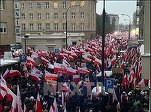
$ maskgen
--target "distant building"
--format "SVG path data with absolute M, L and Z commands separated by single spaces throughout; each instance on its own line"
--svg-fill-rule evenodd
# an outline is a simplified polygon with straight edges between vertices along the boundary
M 19 0 L 20 4 L 20 26 L 21 34 L 22 36 L 26 34 L 38 34 L 40 35 L 45 34 L 60 33 L 64 33 L 66 30 L 66 11 L 67 13 L 67 31 L 70 33 L 84 33 L 85 37 L 93 37 L 96 33 L 96 0 L 46 0 L 36 1 L 30 0 L 32 1 L 26 0 Z
M 14 0 L 0 0 L 0 52 L 6 51 L 10 49 L 7 48 L 9 48 L 9 44 L 16 42 L 15 31 L 15 27 L 14 29 L 15 24 L 14 13 Z
M 115 24 L 115 28 L 114 31 L 119 31 L 119 16 L 116 14 L 108 14 L 108 16 L 110 19 L 110 24 Z

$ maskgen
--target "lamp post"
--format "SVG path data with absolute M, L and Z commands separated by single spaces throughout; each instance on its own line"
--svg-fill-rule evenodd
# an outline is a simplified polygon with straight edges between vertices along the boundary
M 67 42 L 67 37 L 68 39 L 67 32 L 68 32 L 67 25 L 67 14 L 69 9 L 73 7 L 77 7 L 78 6 L 79 7 L 81 5 L 71 5 L 71 6 L 67 8 L 66 13 L 66 50 L 68 45 Z
M 25 44 L 24 42 L 25 46 L 24 44 L 25 50 L 25 55 L 26 53 L 26 40 L 29 36 L 27 33 L 24 37 L 24 40 Z
M 131 17 L 129 15 L 125 14 L 120 14 L 123 15 L 124 15 L 128 17 L 129 19 L 130 20 L 124 19 L 125 20 L 129 21 L 129 42 L 130 40 L 130 36 L 131 24 Z

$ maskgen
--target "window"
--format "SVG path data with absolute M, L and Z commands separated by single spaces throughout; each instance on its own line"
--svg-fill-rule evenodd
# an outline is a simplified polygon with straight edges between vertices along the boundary
M 29 3 L 29 9 L 32 9 L 32 3 Z
M 50 31 L 50 23 L 46 23 L 46 31 Z
M 53 52 L 54 51 L 54 47 L 48 47 L 48 51 Z
M 58 19 L 58 13 L 54 13 L 54 19 Z
M 84 30 L 84 23 L 80 23 L 80 30 Z
M 29 13 L 29 18 L 32 19 L 33 19 L 33 13 Z
M 22 31 L 25 31 L 26 30 L 25 23 L 22 23 L 21 25 Z
M 76 45 L 78 43 L 76 42 L 72 42 L 72 45 Z
M 41 13 L 39 13 L 37 15 L 39 20 L 40 18 L 41 20 Z
M 63 31 L 67 30 L 66 29 L 66 23 L 63 23 Z
M 30 23 L 29 26 L 30 31 L 33 31 L 34 30 L 34 26 L 33 23 Z
M 21 3 L 21 9 L 24 9 L 25 8 L 25 4 L 23 3 Z
M 41 9 L 41 3 L 37 2 L 37 8 L 40 9 Z
M 54 8 L 58 8 L 58 2 L 54 2 Z
M 75 23 L 71 23 L 71 29 L 74 30 L 75 30 Z
M 58 23 L 54 23 L 54 30 L 57 31 L 58 29 Z
M 5 9 L 5 0 L 0 0 L 0 10 L 1 10 Z
M 45 8 L 49 8 L 49 2 L 45 2 Z
M 81 12 L 81 18 L 84 18 L 84 12 Z
M 75 12 L 71 12 L 71 18 L 75 18 Z
M 7 23 L 0 23 L 0 34 L 8 33 L 7 32 Z
M 62 3 L 62 7 L 65 8 L 66 8 L 66 2 L 64 0 Z
M 66 19 L 66 14 L 67 13 L 63 12 L 63 18 Z
M 38 31 L 41 31 L 42 29 L 42 24 L 40 23 L 38 23 Z
M 80 4 L 81 7 L 84 7 L 85 3 L 85 1 L 81 1 Z
M 25 13 L 21 13 L 21 18 L 24 19 L 25 19 Z
M 46 13 L 46 19 L 49 19 L 49 13 Z
M 71 1 L 71 6 L 75 6 L 76 5 L 76 1 Z

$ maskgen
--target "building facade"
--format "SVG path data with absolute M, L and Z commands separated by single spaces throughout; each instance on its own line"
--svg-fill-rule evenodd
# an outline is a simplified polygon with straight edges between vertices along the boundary
M 108 14 L 108 16 L 110 19 L 110 24 L 114 24 L 115 26 L 114 31 L 119 31 L 119 16 L 116 14 Z
M 150 37 L 151 39 L 150 34 L 150 18 L 151 20 L 150 15 L 150 2 L 149 0 L 143 1 L 145 0 L 138 0 L 137 3 L 137 4 L 139 7 L 139 30 L 140 28 L 139 32 L 140 38 L 142 40 L 144 40 L 140 42 L 144 44 L 144 54 L 142 54 L 142 78 L 145 79 L 151 80 L 150 67 L 151 63 L 149 62 L 151 61 L 150 58 L 151 57 L 150 50 L 151 50 L 150 47 L 150 40 L 151 42 Z M 150 88 L 151 84 L 151 81 L 149 81 L 149 87 L 148 85 L 149 95 L 149 110 L 151 110 L 151 86 Z
M 9 44 L 12 43 L 16 42 L 15 34 L 15 30 L 14 25 L 15 27 L 14 18 L 14 1 L 12 0 L 0 0 L 0 52 L 8 50 Z
M 19 0 L 20 4 L 20 25 L 21 35 L 25 35 L 26 33 L 31 34 L 39 34 L 37 35 L 56 33 L 62 33 L 66 32 L 66 18 L 67 20 L 67 32 L 72 33 L 84 33 L 85 35 L 85 37 L 90 37 L 96 34 L 96 0 L 50 0 L 52 1 L 44 0 L 39 0 L 35 1 L 31 0 Z

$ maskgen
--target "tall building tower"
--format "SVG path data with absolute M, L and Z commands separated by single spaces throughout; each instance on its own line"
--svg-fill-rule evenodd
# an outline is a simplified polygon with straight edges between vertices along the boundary
M 81 32 L 85 34 L 85 37 L 93 37 L 94 34 L 95 36 L 96 30 L 96 0 L 40 0 L 42 1 L 36 0 L 38 1 L 30 0 L 19 0 L 20 4 L 20 26 L 21 34 L 22 36 L 26 34 L 39 34 L 39 35 L 43 34 L 62 33 L 66 32 L 66 18 L 68 23 L 67 26 L 67 31 L 70 33 L 81 33 Z M 67 17 L 66 15 L 67 13 Z
M 15 24 L 14 15 L 14 0 L 0 0 L 0 52 L 8 50 L 10 42 L 11 43 L 12 43 L 16 42 L 15 31 L 15 27 L 14 29 Z
M 115 26 L 114 31 L 119 31 L 119 16 L 116 14 L 108 14 L 108 16 L 110 19 L 110 24 L 114 24 Z

